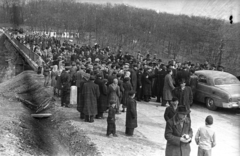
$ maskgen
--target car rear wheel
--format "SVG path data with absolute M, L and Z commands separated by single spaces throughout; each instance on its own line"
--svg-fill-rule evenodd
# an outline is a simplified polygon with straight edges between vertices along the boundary
M 206 101 L 206 105 L 209 110 L 215 111 L 217 108 L 215 104 L 213 99 L 211 98 L 207 98 Z

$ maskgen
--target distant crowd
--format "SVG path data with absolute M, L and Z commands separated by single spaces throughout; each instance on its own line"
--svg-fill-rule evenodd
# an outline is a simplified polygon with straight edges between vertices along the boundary
M 167 106 L 164 116 L 167 123 L 165 134 L 167 142 L 166 156 L 189 156 L 190 150 L 190 144 L 192 136 L 191 121 L 190 113 L 196 88 L 198 84 L 198 78 L 195 74 L 195 70 L 215 70 L 224 71 L 222 66 L 217 67 L 206 62 L 202 64 L 189 62 L 179 62 L 175 60 L 171 60 L 165 63 L 155 54 L 146 53 L 144 56 L 139 50 L 135 57 L 128 52 L 124 52 L 120 49 L 113 51 L 109 46 L 105 47 L 101 47 L 97 43 L 93 46 L 87 45 L 80 46 L 66 41 L 62 43 L 54 37 L 42 36 L 38 34 L 31 34 L 16 37 L 18 41 L 24 44 L 28 47 L 35 53 L 39 55 L 39 59 L 35 62 L 39 65 L 38 73 L 44 75 L 45 79 L 44 86 L 52 85 L 54 94 L 61 97 L 61 107 L 69 107 L 71 90 L 72 86 L 77 86 L 77 109 L 80 114 L 80 118 L 91 123 L 96 119 L 102 119 L 104 112 L 108 112 L 107 125 L 107 136 L 111 135 L 116 136 L 115 114 L 126 113 L 126 135 L 132 136 L 137 125 L 137 101 L 143 100 L 148 103 L 152 98 L 156 97 L 156 101 L 163 106 Z M 198 133 L 197 144 L 201 145 L 202 135 L 209 131 L 209 138 L 204 138 L 207 143 L 203 146 L 201 146 L 199 156 L 207 152 L 210 154 L 209 150 L 215 146 L 215 133 L 207 128 L 202 128 Z M 208 128 L 213 122 L 212 116 L 206 118 L 206 124 Z M 209 145 L 209 139 L 213 140 L 213 133 L 214 135 L 214 141 Z

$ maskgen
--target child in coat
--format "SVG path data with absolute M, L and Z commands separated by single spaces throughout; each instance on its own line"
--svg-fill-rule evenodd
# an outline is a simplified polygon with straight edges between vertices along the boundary
M 117 137 L 116 132 L 116 127 L 115 122 L 116 118 L 115 120 L 116 108 L 115 110 L 116 102 L 114 101 L 110 101 L 110 106 L 108 111 L 107 126 L 107 134 L 106 134 L 109 138 L 110 134 L 113 134 L 114 137 Z

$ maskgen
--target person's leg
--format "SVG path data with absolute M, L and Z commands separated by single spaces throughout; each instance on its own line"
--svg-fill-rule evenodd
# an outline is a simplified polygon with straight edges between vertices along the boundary
M 198 155 L 196 156 L 204 156 L 204 152 L 203 149 L 202 150 L 199 146 L 198 148 Z
M 129 128 L 128 130 L 128 134 L 126 135 L 130 136 L 133 136 L 134 130 L 134 128 Z
M 65 94 L 66 99 L 66 103 L 65 106 L 68 107 L 69 107 L 70 101 L 70 90 L 69 89 L 65 91 L 67 92 L 65 93 L 66 95 Z
M 90 121 L 88 122 L 93 123 L 94 121 L 94 116 L 92 114 L 90 117 Z
M 123 105 L 122 106 L 122 110 L 123 108 L 122 112 L 125 112 L 126 107 Z
M 110 125 L 112 124 L 108 123 L 107 124 L 107 134 L 105 135 L 109 136 L 111 134 L 110 129 Z
M 203 156 L 211 156 L 211 152 L 212 154 L 211 150 L 212 149 L 208 150 L 205 150 L 205 155 Z
M 113 130 L 112 128 L 112 133 L 114 137 L 117 137 L 116 130 L 116 125 L 117 124 L 113 123 L 113 128 L 112 126 Z
M 89 122 L 91 120 L 89 118 L 91 117 L 89 115 L 85 115 L 85 122 Z
M 126 126 L 125 134 L 128 135 L 129 131 L 129 130 Z
M 162 106 L 166 106 L 167 100 L 164 100 L 163 98 L 162 105 Z
M 64 107 L 65 105 L 65 98 L 66 100 L 65 96 L 64 92 L 65 94 L 64 90 L 62 90 L 61 99 L 61 106 Z
M 80 113 L 80 119 L 84 119 L 85 116 L 84 113 Z

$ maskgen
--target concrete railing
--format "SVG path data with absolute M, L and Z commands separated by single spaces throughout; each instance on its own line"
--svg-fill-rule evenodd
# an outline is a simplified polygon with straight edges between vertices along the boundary
M 20 53 L 25 59 L 34 70 L 35 71 L 37 71 L 38 67 L 38 65 L 36 64 L 37 58 L 38 60 L 39 55 L 37 55 L 37 54 L 33 52 L 24 45 L 21 43 L 16 39 L 12 37 L 11 36 L 7 31 L 4 31 L 5 36 L 8 38 L 8 39 Z

